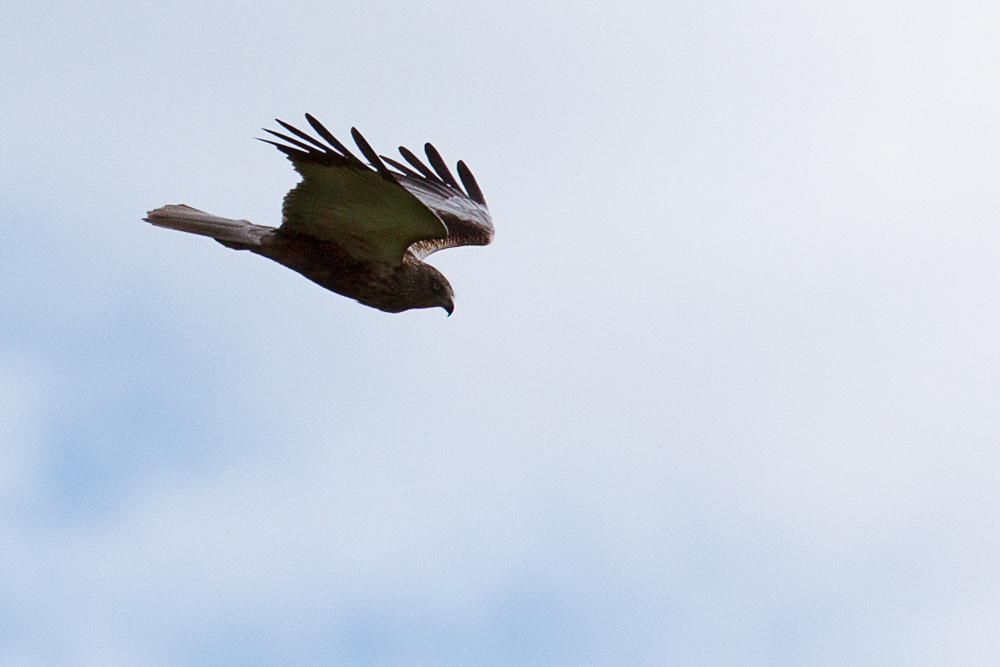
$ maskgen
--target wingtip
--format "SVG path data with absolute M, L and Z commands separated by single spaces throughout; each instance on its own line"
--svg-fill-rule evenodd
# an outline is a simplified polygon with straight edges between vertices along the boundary
M 428 180 L 435 183 L 443 183 L 437 174 L 428 167 L 415 155 L 404 146 L 399 146 L 398 149 L 400 153 L 407 162 L 421 173 Z
M 434 146 L 429 142 L 424 145 L 425 153 L 431 165 L 443 182 L 456 189 L 460 190 L 458 185 L 442 157 Z
M 364 167 L 364 163 L 349 151 L 323 124 L 310 114 L 306 112 L 305 118 L 315 131 L 346 159 L 350 162 Z
M 459 160 L 457 164 L 457 170 L 460 178 L 470 198 L 483 206 L 487 206 L 484 196 L 473 174 L 464 161 Z
M 391 178 L 391 173 L 382 161 L 377 153 L 371 146 L 356 127 L 352 127 L 351 130 L 352 137 L 361 152 L 375 170 L 384 177 Z

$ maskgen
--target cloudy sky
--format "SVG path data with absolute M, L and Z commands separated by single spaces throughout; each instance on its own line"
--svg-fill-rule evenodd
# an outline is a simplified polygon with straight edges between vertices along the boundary
M 1000 660 L 1000 10 L 986 2 L 417 2 L 193 1 L 161 3 L 4 0 L 0 16 L 0 666 L 563 665 L 996 665 Z M 382 153 L 432 140 L 451 164 L 463 158 L 478 176 L 498 228 L 494 246 L 446 251 L 431 258 L 456 287 L 456 309 L 387 315 L 325 291 L 275 263 L 141 222 L 146 210 L 173 202 L 273 226 L 296 175 L 279 152 L 253 139 L 276 117 L 299 124 L 307 111 L 343 137 L 356 125 Z

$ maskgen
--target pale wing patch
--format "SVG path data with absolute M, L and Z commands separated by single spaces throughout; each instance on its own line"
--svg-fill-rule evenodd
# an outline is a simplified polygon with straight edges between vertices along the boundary
M 487 209 L 483 206 L 462 195 L 456 194 L 446 188 L 429 186 L 422 182 L 407 176 L 396 175 L 396 179 L 410 192 L 433 211 L 457 217 L 477 224 L 485 229 L 492 231 L 493 227 L 491 217 Z
M 494 230 L 491 217 L 486 207 L 451 189 L 438 184 L 401 175 L 396 175 L 397 180 L 426 206 L 437 214 L 445 223 L 449 231 L 447 238 L 423 240 L 410 245 L 410 252 L 416 259 L 423 259 L 433 253 L 443 249 L 468 245 L 487 245 L 493 240 Z

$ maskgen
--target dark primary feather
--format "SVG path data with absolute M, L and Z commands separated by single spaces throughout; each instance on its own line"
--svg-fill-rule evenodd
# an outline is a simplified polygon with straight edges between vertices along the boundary
M 401 155 L 427 179 L 433 182 L 444 184 L 423 162 L 405 147 L 401 146 L 398 149 Z
M 320 146 L 321 150 L 297 140 L 282 133 L 264 128 L 264 131 L 292 145 L 291 146 L 266 139 L 258 139 L 258 140 L 275 146 L 293 161 L 311 162 L 331 166 L 355 166 L 349 159 L 312 139 L 310 143 Z
M 422 178 L 422 176 L 408 167 L 391 158 L 389 158 L 384 155 L 380 158 L 404 174 L 413 178 L 418 179 Z
M 456 189 L 460 190 L 458 185 L 446 164 L 432 144 L 426 142 L 425 147 L 425 152 L 431 164 L 434 169 L 444 182 Z
M 363 165 L 364 164 L 340 142 L 314 117 L 307 113 L 305 116 L 310 125 L 328 142 L 347 159 L 355 163 Z
M 309 145 L 283 133 L 264 128 L 264 131 L 292 145 L 285 145 L 266 139 L 259 140 L 275 146 L 287 155 L 290 159 L 326 165 L 359 168 L 367 170 L 368 166 L 355 156 L 324 127 L 317 120 L 313 120 L 323 131 L 317 130 L 330 143 L 326 146 L 320 141 L 299 129 L 279 119 L 275 119 L 281 126 L 296 136 L 309 142 Z
M 486 208 L 486 202 L 482 192 L 472 173 L 463 161 L 459 160 L 457 164 L 457 170 L 462 181 L 470 198 Z
M 297 136 L 309 142 L 325 152 L 329 152 L 329 148 L 308 134 L 289 124 L 279 119 L 275 119 L 280 125 Z
M 270 130 L 265 128 L 264 131 L 289 143 L 302 149 L 307 152 L 311 152 L 315 150 L 314 148 L 282 133 Z M 273 144 L 275 142 L 268 142 Z
M 386 176 L 391 175 L 389 171 L 376 153 L 356 128 L 351 129 L 352 136 L 362 153 L 368 160 L 370 165 L 374 168 L 381 174 Z

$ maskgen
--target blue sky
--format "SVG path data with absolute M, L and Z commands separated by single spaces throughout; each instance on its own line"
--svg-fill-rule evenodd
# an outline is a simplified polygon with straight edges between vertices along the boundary
M 997 184 L 1000 173 L 1000 11 L 979 2 L 469 3 L 40 3 L 12 0 L 1 6 L 0 280 L 0 665 L 993 665 L 1000 659 L 1000 416 L 1000 232 Z M 432 257 L 456 289 L 456 310 L 386 315 L 320 289 L 279 265 L 141 222 L 145 211 L 172 202 L 273 226 L 296 175 L 279 152 L 253 139 L 276 117 L 298 124 L 307 111 L 343 137 L 356 125 L 381 153 L 433 141 L 449 163 L 465 159 L 485 191 L 498 232 L 494 246 L 446 251 Z

